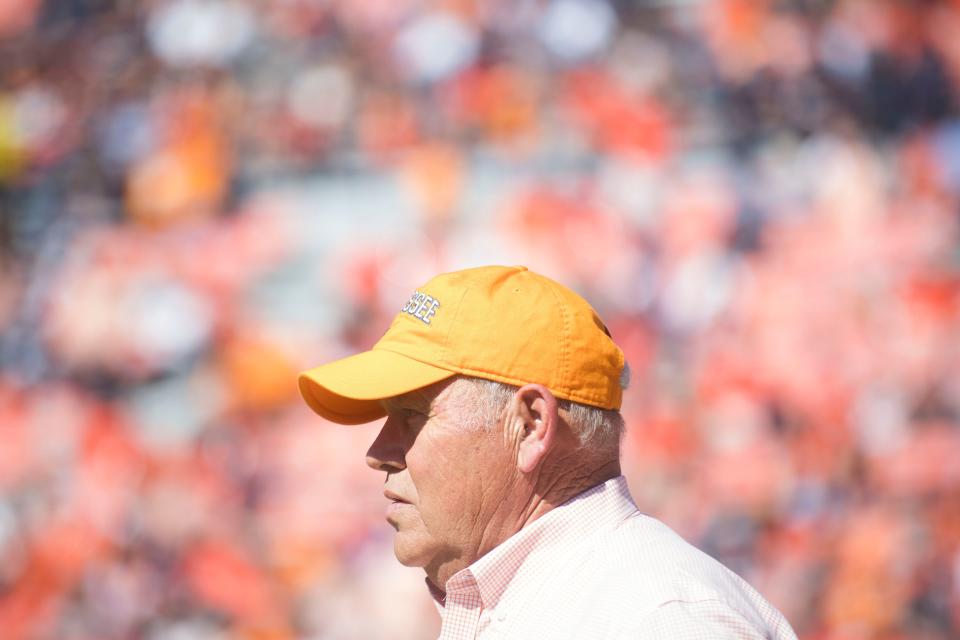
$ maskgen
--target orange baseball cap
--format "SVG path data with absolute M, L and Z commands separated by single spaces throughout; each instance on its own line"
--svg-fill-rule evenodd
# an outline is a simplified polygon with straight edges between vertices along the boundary
M 307 404 L 319 415 L 340 424 L 359 424 L 385 417 L 380 400 L 400 395 L 459 374 L 520 386 L 529 383 L 543 384 L 557 397 L 606 409 L 621 408 L 624 356 L 594 310 L 583 298 L 567 288 L 524 267 L 489 266 L 441 274 L 413 293 L 382 338 L 370 350 L 314 368 L 299 374 L 299 389 Z

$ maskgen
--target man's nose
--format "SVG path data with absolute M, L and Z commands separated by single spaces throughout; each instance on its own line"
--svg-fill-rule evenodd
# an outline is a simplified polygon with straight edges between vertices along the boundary
M 366 456 L 366 464 L 374 470 L 383 471 L 399 471 L 405 468 L 405 450 L 402 438 L 402 430 L 398 428 L 400 420 L 389 416 L 375 440 L 368 450 Z

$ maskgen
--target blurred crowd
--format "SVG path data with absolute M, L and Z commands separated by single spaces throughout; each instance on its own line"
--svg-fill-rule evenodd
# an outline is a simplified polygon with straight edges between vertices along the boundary
M 440 271 L 487 263 L 522 263 L 578 289 L 597 307 L 632 366 L 623 467 L 639 505 L 742 574 L 781 609 L 804 640 L 946 640 L 960 636 L 960 34 L 960 0 L 4 0 L 0 13 L 0 636 L 16 639 L 359 639 L 427 637 L 438 629 L 420 574 L 395 565 L 378 476 L 362 464 L 376 427 L 334 428 L 308 412 L 296 395 L 297 371 L 373 345 L 413 288 Z

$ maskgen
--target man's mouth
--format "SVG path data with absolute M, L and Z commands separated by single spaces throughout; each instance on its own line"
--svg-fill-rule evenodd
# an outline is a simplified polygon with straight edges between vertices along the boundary
M 400 496 L 386 489 L 384 495 L 390 502 L 386 509 L 386 519 L 393 527 L 399 531 L 400 526 L 400 522 L 406 518 L 405 515 L 408 511 L 412 504 Z
M 409 501 L 396 494 L 388 490 L 384 490 L 384 496 L 392 502 L 397 503 L 409 504 Z

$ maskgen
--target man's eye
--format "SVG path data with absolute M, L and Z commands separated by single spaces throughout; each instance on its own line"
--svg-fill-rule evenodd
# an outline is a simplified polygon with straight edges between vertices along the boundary
M 405 419 L 407 423 L 416 426 L 420 426 L 424 422 L 425 422 L 428 416 L 424 412 L 407 408 L 405 411 Z

